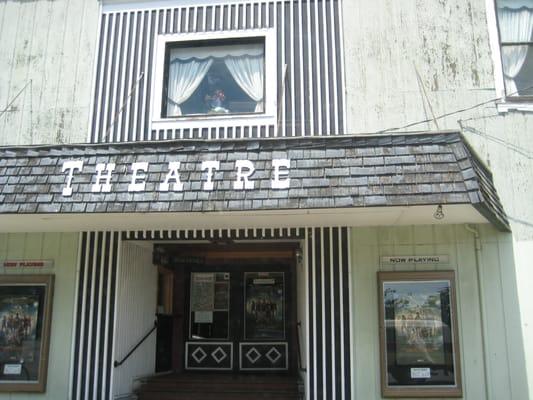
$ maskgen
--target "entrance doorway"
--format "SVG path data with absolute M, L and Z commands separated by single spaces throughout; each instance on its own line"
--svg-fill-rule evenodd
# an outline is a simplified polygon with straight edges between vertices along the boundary
M 210 245 L 185 245 L 167 244 L 155 245 L 154 260 L 160 266 L 159 293 L 159 308 L 163 309 L 163 302 L 169 302 L 169 288 L 172 288 L 170 312 L 160 314 L 156 361 L 159 370 L 218 372 L 291 374 L 297 370 L 297 355 L 296 286 L 295 265 L 297 246 L 292 243 L 282 243 L 274 245 L 240 244 Z

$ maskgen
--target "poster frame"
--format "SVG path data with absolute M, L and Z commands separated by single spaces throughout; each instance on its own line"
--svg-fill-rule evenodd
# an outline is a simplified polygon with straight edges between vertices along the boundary
M 462 397 L 462 379 L 458 333 L 455 276 L 455 271 L 388 271 L 377 273 L 379 300 L 379 320 L 381 387 L 382 397 Z M 397 341 L 387 343 L 387 324 L 385 318 L 385 285 L 403 284 L 407 283 L 416 287 L 417 284 L 447 281 L 449 287 L 449 299 L 448 304 L 439 303 L 440 310 L 449 306 L 451 327 L 449 334 L 451 339 L 447 345 L 451 345 L 451 368 L 453 368 L 453 384 L 422 384 L 423 378 L 417 383 L 411 372 L 411 382 L 393 385 L 389 381 L 389 371 L 388 360 L 396 357 L 396 351 L 399 345 Z M 416 324 L 417 321 L 408 321 L 407 324 Z M 393 328 L 396 336 L 396 322 Z M 445 365 L 450 368 L 449 362 Z
M 32 392 L 42 393 L 46 391 L 50 341 L 50 332 L 52 316 L 52 310 L 54 286 L 54 274 L 45 274 L 31 275 L 0 275 L 0 294 L 8 292 L 16 287 L 44 287 L 44 296 L 40 300 L 38 308 L 43 310 L 41 324 L 37 327 L 36 336 L 41 338 L 39 353 L 38 371 L 36 380 L 9 380 L 0 375 L 0 392 Z M 6 363 L 4 358 L 4 354 L 0 351 L 0 372 L 3 376 Z

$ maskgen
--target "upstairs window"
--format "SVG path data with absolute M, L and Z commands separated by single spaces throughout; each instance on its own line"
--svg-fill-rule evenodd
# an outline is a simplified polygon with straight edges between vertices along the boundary
M 166 49 L 165 72 L 163 92 L 162 117 L 167 118 L 237 114 L 256 114 L 265 112 L 265 38 L 243 38 L 228 40 L 207 40 L 192 42 L 167 43 Z
M 533 98 L 533 0 L 496 0 L 496 6 L 499 30 L 502 64 L 505 88 L 505 92 L 508 99 L 512 99 Z

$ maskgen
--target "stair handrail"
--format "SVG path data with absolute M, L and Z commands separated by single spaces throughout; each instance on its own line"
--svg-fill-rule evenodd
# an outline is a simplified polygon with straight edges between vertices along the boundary
M 115 360 L 113 364 L 114 368 L 116 368 L 120 366 L 137 350 L 140 346 L 157 328 L 157 319 L 153 321 L 155 322 L 151 328 L 137 343 L 126 355 L 121 361 L 119 361 Z
M 306 368 L 302 368 L 302 357 L 300 341 L 301 325 L 301 321 L 297 321 L 297 331 L 298 331 L 296 336 L 297 346 L 298 363 L 298 367 L 299 371 L 304 372 L 306 372 Z

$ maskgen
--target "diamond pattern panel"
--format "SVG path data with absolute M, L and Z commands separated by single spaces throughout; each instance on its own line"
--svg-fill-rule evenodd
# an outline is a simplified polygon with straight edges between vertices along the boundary
M 186 369 L 193 370 L 231 370 L 233 367 L 233 344 L 230 342 L 207 342 L 203 343 L 199 342 L 188 342 L 186 345 Z
M 264 342 L 262 343 L 240 343 L 240 370 L 288 370 L 288 343 L 284 342 Z

